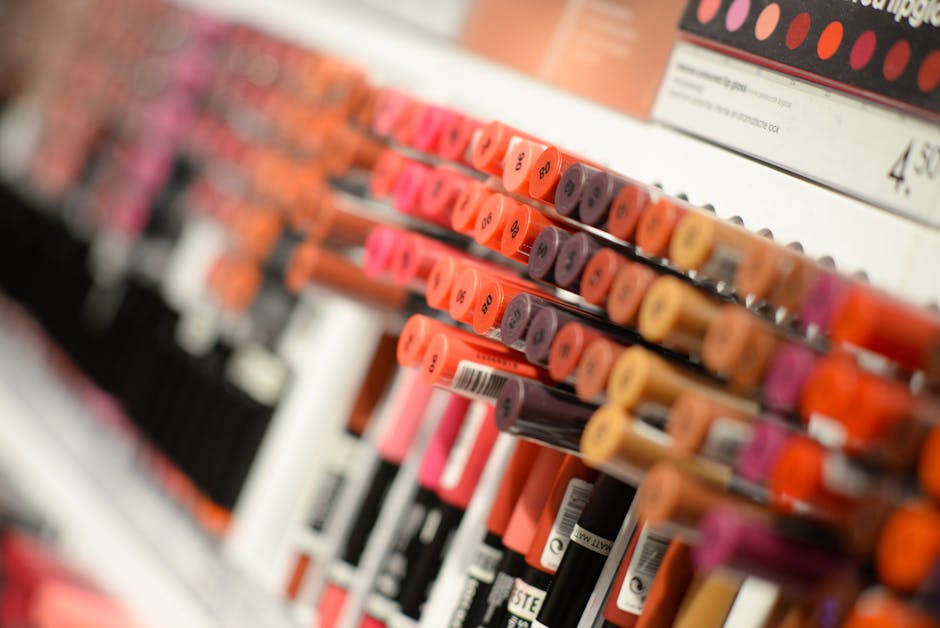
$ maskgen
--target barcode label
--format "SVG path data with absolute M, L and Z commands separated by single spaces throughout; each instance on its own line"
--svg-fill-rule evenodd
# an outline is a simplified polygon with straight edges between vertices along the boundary
M 461 361 L 458 365 L 451 387 L 455 391 L 467 396 L 491 402 L 495 400 L 508 378 L 505 374 L 491 367 L 484 366 L 470 361 Z
M 473 403 L 462 425 L 457 439 L 448 458 L 440 480 L 440 487 L 445 490 L 452 490 L 458 485 L 462 477 L 477 437 L 490 410 L 490 406 L 480 403 Z
M 579 478 L 572 478 L 569 482 L 562 501 L 561 506 L 553 524 L 541 556 L 540 561 L 543 567 L 553 572 L 558 568 L 569 541 L 572 532 L 589 498 L 593 485 Z
M 644 525 L 639 537 L 630 563 L 617 599 L 617 607 L 629 613 L 637 614 L 641 613 L 650 588 L 657 573 L 663 558 L 672 538 L 660 532 L 654 531 L 648 525 Z

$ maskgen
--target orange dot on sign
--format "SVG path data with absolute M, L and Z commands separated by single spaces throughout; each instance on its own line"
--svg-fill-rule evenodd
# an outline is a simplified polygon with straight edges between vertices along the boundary
M 716 15 L 721 6 L 721 0 L 700 0 L 697 12 L 697 17 L 700 23 L 705 24 L 711 21 Z
M 817 46 L 817 53 L 820 59 L 825 60 L 830 59 L 838 50 L 841 44 L 843 37 L 843 27 L 841 23 L 834 21 L 827 25 L 820 37 Z
M 927 54 L 921 63 L 918 73 L 917 80 L 918 87 L 925 93 L 930 93 L 936 89 L 940 83 L 940 48 Z
M 889 81 L 897 80 L 906 70 L 911 54 L 911 46 L 906 40 L 900 40 L 891 46 L 885 58 L 883 66 L 883 75 Z

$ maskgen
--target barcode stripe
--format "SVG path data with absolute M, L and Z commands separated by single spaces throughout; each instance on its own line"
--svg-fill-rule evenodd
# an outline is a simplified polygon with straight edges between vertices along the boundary
M 509 377 L 492 368 L 467 361 L 463 361 L 459 365 L 452 384 L 452 389 L 465 394 L 494 401 Z

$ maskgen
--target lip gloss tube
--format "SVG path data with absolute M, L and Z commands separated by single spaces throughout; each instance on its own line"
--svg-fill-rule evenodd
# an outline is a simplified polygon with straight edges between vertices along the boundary
M 621 269 L 631 262 L 625 257 L 609 248 L 602 247 L 591 256 L 583 270 L 578 291 L 587 302 L 598 307 L 605 307 L 616 276 Z
M 667 198 L 661 198 L 646 209 L 640 216 L 636 226 L 635 235 L 636 245 L 647 254 L 657 257 L 663 257 L 667 254 L 676 225 L 690 211 Z
M 421 368 L 427 383 L 435 386 L 448 388 L 463 395 L 493 401 L 498 394 L 508 375 L 514 375 L 544 381 L 548 376 L 543 370 L 520 359 L 520 354 L 492 340 L 487 346 L 473 345 L 451 333 L 438 333 L 429 342 Z
M 599 227 L 605 224 L 608 218 L 612 204 L 627 183 L 623 178 L 602 170 L 590 174 L 585 182 L 578 209 L 578 214 L 581 221 L 586 224 Z
M 564 325 L 570 322 L 576 322 L 580 319 L 574 314 L 556 307 L 544 307 L 532 319 L 527 330 L 525 340 L 525 354 L 528 360 L 534 364 L 547 365 L 551 352 L 551 347 L 558 332 Z
M 555 263 L 559 251 L 564 242 L 573 235 L 565 230 L 558 227 L 548 227 L 541 231 L 533 243 L 528 260 L 528 273 L 535 280 L 551 283 L 555 282 L 554 271 Z
M 315 282 L 360 300 L 391 309 L 401 309 L 408 300 L 408 292 L 402 288 L 366 276 L 361 269 L 341 256 L 309 243 L 303 243 L 297 247 L 290 261 L 286 281 L 290 289 L 298 290 L 308 282 Z
M 406 232 L 395 245 L 392 251 L 389 267 L 390 274 L 392 281 L 399 285 L 407 286 L 419 291 L 425 291 L 433 267 L 442 258 L 454 256 L 463 256 L 462 252 L 432 239 L 415 233 Z
M 475 403 L 467 416 L 442 472 L 437 490 L 439 505 L 428 513 L 417 540 L 419 544 L 415 565 L 403 586 L 398 599 L 403 614 L 415 620 L 423 618 L 425 603 L 443 565 L 443 554 L 454 540 L 483 474 L 497 440 L 498 432 L 492 419 L 493 408 L 485 404 Z
M 531 206 L 520 202 L 506 219 L 506 227 L 502 233 L 500 244 L 500 253 L 506 257 L 524 263 L 528 261 L 534 242 L 545 229 L 556 225 L 548 216 Z
M 569 541 L 549 587 L 535 623 L 534 627 L 577 625 L 587 606 L 595 584 L 611 551 L 614 541 L 631 507 L 637 489 L 601 473 L 596 481 L 578 520 L 571 531 Z
M 574 163 L 564 171 L 559 180 L 555 192 L 554 203 L 556 211 L 561 215 L 571 218 L 577 218 L 577 213 L 582 196 L 586 188 L 587 181 L 590 176 L 598 171 L 594 168 L 581 163 Z
M 590 342 L 603 338 L 603 334 L 599 331 L 578 322 L 573 321 L 564 324 L 558 331 L 551 343 L 551 347 L 548 359 L 549 374 L 555 382 L 564 382 L 575 372 L 580 359 L 585 349 Z
M 383 225 L 379 225 L 371 231 L 366 240 L 364 247 L 363 270 L 366 275 L 373 278 L 386 274 L 390 268 L 393 253 L 400 243 L 410 232 Z
M 532 198 L 548 203 L 553 203 L 555 198 L 558 185 L 563 173 L 569 169 L 573 164 L 581 162 L 582 160 L 561 150 L 555 146 L 548 146 L 537 157 L 529 181 L 528 195 Z
M 834 341 L 847 343 L 880 354 L 905 367 L 914 370 L 940 366 L 940 316 L 927 310 L 901 301 L 865 285 L 855 284 L 847 289 L 834 313 L 829 332 Z
M 905 504 L 894 512 L 887 521 L 879 537 L 875 555 L 875 565 L 880 581 L 899 593 L 913 593 L 927 578 L 940 557 L 940 512 L 931 504 L 922 500 L 914 500 Z
M 514 507 L 503 537 L 505 551 L 497 569 L 497 573 L 486 602 L 479 625 L 486 626 L 496 626 L 504 618 L 507 611 L 506 606 L 516 580 L 525 573 L 526 566 L 525 557 L 531 546 L 535 536 L 538 520 L 550 494 L 556 476 L 566 457 L 562 452 L 544 448 L 539 452 L 529 475 Z
M 377 100 L 371 126 L 373 132 L 378 136 L 384 138 L 390 137 L 402 118 L 406 115 L 407 111 L 411 104 L 411 98 L 398 90 L 385 89 L 380 92 Z
M 707 296 L 695 288 L 674 277 L 664 276 L 657 279 L 650 285 L 640 309 L 638 329 L 645 339 L 696 356 L 701 355 L 703 340 L 709 327 L 718 318 L 719 306 L 717 301 Z
M 541 291 L 534 285 L 528 286 L 522 281 L 494 277 L 482 285 L 477 297 L 472 322 L 473 329 L 478 334 L 499 339 L 502 320 L 507 307 L 511 300 L 522 293 L 528 293 L 548 301 L 554 301 L 555 299 Z
M 934 426 L 926 437 L 918 459 L 916 471 L 920 488 L 929 497 L 940 503 L 940 426 Z
M 810 433 L 832 447 L 843 448 L 850 453 L 859 454 L 878 447 L 894 427 L 911 417 L 915 410 L 914 398 L 908 387 L 862 370 L 850 358 L 828 355 L 817 360 L 809 374 L 800 396 L 799 411 Z
M 657 617 L 678 612 L 679 604 L 671 608 L 660 609 L 653 607 L 652 593 L 657 581 L 664 577 L 672 581 L 678 579 L 681 584 L 684 579 L 691 580 L 691 567 L 677 578 L 666 568 L 685 569 L 683 562 L 679 559 L 667 564 L 666 558 L 671 548 L 681 541 L 665 530 L 657 529 L 638 518 L 632 533 L 632 537 L 621 560 L 602 612 L 603 628 L 634 628 L 640 624 L 641 617 Z M 691 563 L 686 546 L 682 553 L 686 563 Z M 647 609 L 648 602 L 652 607 Z M 672 626 L 671 620 L 667 625 Z
M 761 391 L 764 404 L 772 410 L 785 415 L 798 412 L 799 399 L 808 377 L 818 357 L 811 348 L 795 343 L 784 343 L 776 352 L 767 365 Z
M 739 452 L 735 467 L 736 474 L 748 481 L 758 484 L 765 484 L 777 461 L 793 434 L 792 428 L 772 419 L 762 418 L 755 422 L 752 438 L 742 448 Z
M 500 324 L 500 339 L 503 344 L 517 350 L 524 351 L 526 347 L 525 340 L 529 326 L 539 311 L 546 307 L 553 305 L 546 300 L 528 293 L 520 293 L 513 298 L 507 306 Z
M 438 141 L 437 152 L 440 157 L 447 161 L 468 165 L 472 165 L 472 150 L 475 138 L 479 136 L 482 123 L 477 120 L 462 114 L 457 113 L 445 124 Z
M 583 429 L 595 408 L 579 402 L 570 395 L 529 380 L 510 378 L 503 386 L 495 402 L 496 412 L 495 417 L 496 425 L 500 431 L 548 444 L 567 453 L 578 453 L 580 440 Z
M 487 601 L 499 567 L 506 553 L 502 540 L 512 516 L 515 505 L 519 500 L 538 456 L 545 448 L 535 443 L 522 441 L 517 445 L 503 475 L 489 511 L 485 525 L 486 531 L 485 537 L 481 540 L 470 565 L 455 609 L 448 625 L 456 628 L 475 627 L 481 623 L 488 606 Z
M 674 624 L 674 628 L 696 628 L 700 626 L 724 626 L 735 600 L 739 594 L 744 580 L 739 574 L 725 570 L 716 570 L 703 576 L 698 586 L 693 585 L 688 592 L 678 616 Z
M 448 309 L 451 316 L 459 322 L 471 325 L 473 321 L 484 288 L 493 280 L 498 280 L 506 285 L 516 287 L 527 292 L 540 292 L 534 289 L 533 284 L 523 279 L 514 277 L 505 271 L 497 272 L 475 265 L 463 265 L 456 277 L 451 288 L 451 293 Z
M 893 594 L 883 589 L 875 588 L 864 593 L 860 596 L 843 624 L 843 628 L 936 628 L 937 623 L 934 617 L 912 606 Z
M 423 114 L 428 105 L 415 100 L 410 100 L 403 113 L 395 122 L 392 132 L 392 138 L 394 142 L 401 146 L 407 146 L 411 145 L 416 133 Z
M 417 489 L 405 507 L 387 553 L 382 558 L 377 576 L 372 586 L 373 595 L 377 594 L 392 604 L 397 604 L 419 557 L 420 547 L 417 537 L 421 534 L 423 522 L 433 509 L 439 506 L 437 491 L 443 469 L 469 412 L 471 404 L 470 400 L 452 394 L 423 454 L 417 477 Z M 373 617 L 387 621 L 388 617 Z
M 845 558 L 817 547 L 809 546 L 785 537 L 762 521 L 756 520 L 740 511 L 718 506 L 703 516 L 698 525 L 701 540 L 694 550 L 693 555 L 696 566 L 706 572 L 721 566 L 731 567 L 744 573 L 777 583 L 785 587 L 802 591 L 812 588 L 826 577 L 846 567 L 848 562 Z
M 621 325 L 635 327 L 638 322 L 639 312 L 648 290 L 657 276 L 655 272 L 648 267 L 638 263 L 630 261 L 617 270 L 610 287 L 606 305 L 607 314 L 611 321 Z
M 449 109 L 442 107 L 429 105 L 424 108 L 419 117 L 415 131 L 411 139 L 411 146 L 424 153 L 437 153 L 438 146 L 444 131 L 457 114 Z
M 752 416 L 710 398 L 696 391 L 686 391 L 677 398 L 671 409 L 667 420 L 666 431 L 673 439 L 673 447 L 684 455 L 698 455 L 722 464 L 733 465 L 738 460 L 741 449 L 753 438 L 754 429 Z
M 311 239 L 332 244 L 363 246 L 371 233 L 379 224 L 375 219 L 356 211 L 347 205 L 343 205 L 334 195 L 327 193 L 322 196 L 312 221 L 308 227 L 308 234 Z
M 430 216 L 422 214 L 419 208 L 419 203 L 422 191 L 432 169 L 424 165 L 414 162 L 404 167 L 396 180 L 392 198 L 394 208 L 403 213 L 421 219 L 427 220 L 446 227 L 450 227 L 450 220 L 445 216 Z
M 528 195 L 530 175 L 535 167 L 537 157 L 545 150 L 545 145 L 529 140 L 520 140 L 514 144 L 506 154 L 505 163 L 502 174 L 502 182 L 505 189 L 511 193 L 526 196 Z
M 495 192 L 482 182 L 472 180 L 460 193 L 456 198 L 451 216 L 451 226 L 456 232 L 472 236 L 480 209 Z
M 709 510 L 719 507 L 726 507 L 747 513 L 763 521 L 770 520 L 770 512 L 760 505 L 735 493 L 722 490 L 713 483 L 701 479 L 694 473 L 673 462 L 663 461 L 652 466 L 640 485 L 637 497 L 637 512 L 649 525 L 658 526 L 670 524 L 678 530 L 694 531 Z
M 556 256 L 554 274 L 556 284 L 565 289 L 573 291 L 577 290 L 584 270 L 591 257 L 601 249 L 601 245 L 594 239 L 583 232 L 574 234 L 563 243 Z
M 655 428 L 639 421 L 617 408 L 607 405 L 597 410 L 586 425 L 580 445 L 582 457 L 589 465 L 610 474 L 627 483 L 638 484 L 646 471 L 659 462 L 668 461 L 672 462 L 715 486 L 727 487 L 732 478 L 730 469 L 705 460 L 681 457 L 672 448 L 668 436 Z
M 500 245 L 503 234 L 509 224 L 509 218 L 516 210 L 519 205 L 517 201 L 503 194 L 495 193 L 485 201 L 478 212 L 474 229 L 474 238 L 477 243 L 496 252 L 500 252 Z
M 536 138 L 497 121 L 493 121 L 482 127 L 480 135 L 473 148 L 472 162 L 474 169 L 501 177 L 504 170 L 506 157 L 517 142 L 523 140 L 529 140 L 545 144 Z
M 606 338 L 599 338 L 589 342 L 581 355 L 577 365 L 575 376 L 575 388 L 578 398 L 586 402 L 607 402 L 604 393 L 607 388 L 609 378 L 614 365 L 619 357 L 627 348 L 623 345 L 613 342 Z
M 768 324 L 738 305 L 727 305 L 720 308 L 718 315 L 709 325 L 704 337 L 701 349 L 703 362 L 710 371 L 727 379 L 732 386 L 739 390 L 750 392 L 757 390 L 763 381 L 768 367 L 782 341 L 781 336 Z
M 525 557 L 526 567 L 523 574 L 516 578 L 507 603 L 506 614 L 503 621 L 492 624 L 501 628 L 508 628 L 532 626 L 536 619 L 558 566 L 568 548 L 571 531 L 575 523 L 580 517 L 592 491 L 597 472 L 587 467 L 575 456 L 568 455 L 555 478 L 548 498 L 539 516 L 534 536 Z
M 617 194 L 612 201 L 607 218 L 606 230 L 612 235 L 626 242 L 634 243 L 635 241 L 637 227 L 641 217 L 653 203 L 648 190 L 643 186 L 628 182 Z
M 470 267 L 475 268 L 484 273 L 490 272 L 499 275 L 516 276 L 505 268 L 466 255 L 461 252 L 459 253 L 440 257 L 431 268 L 428 276 L 425 294 L 427 304 L 431 307 L 438 310 L 447 311 L 453 287 L 459 274 L 463 268 Z
M 845 520 L 863 493 L 872 484 L 869 475 L 838 452 L 829 451 L 815 441 L 800 435 L 793 435 L 782 447 L 767 479 L 767 485 L 770 491 L 774 508 L 780 512 L 786 513 L 795 511 L 811 513 L 824 520 L 839 521 Z
M 685 271 L 694 271 L 699 275 L 712 281 L 730 283 L 734 281 L 736 272 L 744 253 L 753 241 L 762 237 L 741 227 L 710 214 L 695 212 L 689 212 L 680 219 L 675 228 L 669 249 L 669 259 L 679 268 Z
M 735 291 L 741 297 L 750 297 L 766 303 L 775 309 L 781 309 L 795 313 L 801 309 L 822 269 L 814 262 L 799 251 L 786 247 L 765 238 L 755 238 L 748 243 L 737 266 L 734 278 Z
M 451 224 L 452 220 L 451 216 L 457 199 L 470 182 L 470 178 L 458 172 L 450 166 L 442 165 L 433 169 L 427 178 L 421 191 L 418 205 L 422 214 L 438 224 Z
M 608 380 L 607 394 L 610 404 L 642 416 L 666 416 L 671 406 L 682 393 L 688 390 L 695 390 L 744 412 L 756 413 L 756 404 L 728 394 L 724 389 L 719 388 L 709 381 L 685 371 L 641 347 L 633 346 L 626 349 L 617 360 Z
M 423 315 L 415 314 L 408 319 L 402 329 L 396 349 L 396 357 L 400 365 L 411 368 L 419 367 L 423 359 L 428 346 L 432 338 L 439 333 L 449 334 L 470 345 L 478 345 L 482 348 L 490 347 L 490 341 L 464 330 L 456 328 L 451 325 Z

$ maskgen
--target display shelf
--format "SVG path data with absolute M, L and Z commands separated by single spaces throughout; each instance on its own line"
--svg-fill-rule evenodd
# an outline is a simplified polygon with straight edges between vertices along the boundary
M 721 217 L 741 216 L 749 229 L 769 228 L 780 242 L 800 241 L 811 256 L 830 255 L 845 273 L 864 271 L 874 283 L 907 296 L 921 304 L 940 300 L 940 288 L 931 271 L 940 261 L 940 231 L 896 215 L 660 124 L 643 122 L 561 90 L 480 57 L 446 39 L 403 26 L 401 22 L 359 4 L 324 0 L 246 0 L 231 4 L 215 0 L 184 0 L 183 4 L 223 15 L 264 29 L 295 42 L 360 63 L 379 84 L 402 88 L 430 101 L 450 105 L 485 119 L 500 119 L 605 164 L 622 173 L 642 181 L 662 184 L 667 193 L 686 193 L 692 203 L 713 205 Z
M 221 558 L 218 541 L 199 529 L 189 516 L 151 481 L 139 465 L 138 447 L 132 437 L 92 416 L 74 389 L 52 365 L 57 356 L 18 311 L 6 306 L 0 310 L 0 441 L 0 466 L 56 530 L 57 550 L 133 612 L 143 626 L 166 627 L 256 626 L 287 627 L 297 625 L 282 607 Z

